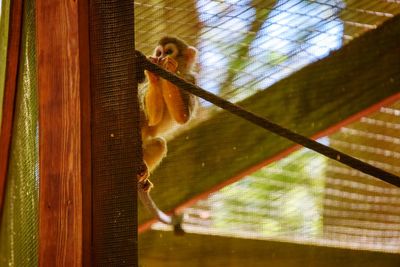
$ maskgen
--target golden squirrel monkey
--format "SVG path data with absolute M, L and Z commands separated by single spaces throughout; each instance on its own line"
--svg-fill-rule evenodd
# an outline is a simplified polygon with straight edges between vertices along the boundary
M 145 191 L 149 191 L 152 185 L 148 180 L 149 175 L 158 165 L 166 155 L 167 151 L 167 145 L 164 136 L 175 129 L 176 127 L 189 121 L 197 108 L 198 102 L 195 96 L 186 92 L 175 86 L 175 85 L 151 72 L 145 71 L 148 82 L 141 93 L 142 97 L 141 131 L 143 146 L 144 170 L 138 176 L 139 181 L 146 185 Z M 159 42 L 154 51 L 153 55 L 148 57 L 150 61 L 159 65 L 167 70 L 176 74 L 189 82 L 195 83 L 195 78 L 193 70 L 197 60 L 197 49 L 188 45 L 179 38 L 168 36 L 164 36 Z

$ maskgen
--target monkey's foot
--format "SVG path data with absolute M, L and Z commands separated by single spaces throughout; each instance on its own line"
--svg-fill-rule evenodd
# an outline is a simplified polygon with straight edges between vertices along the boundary
M 149 175 L 150 175 L 149 170 L 146 163 L 144 162 L 143 162 L 139 169 L 139 171 L 137 175 L 137 180 L 140 182 L 146 181 L 148 179 Z
M 154 185 L 150 182 L 151 181 L 147 179 L 143 181 L 141 181 L 139 182 L 139 186 L 140 186 L 142 191 L 147 192 L 149 192 L 153 186 Z

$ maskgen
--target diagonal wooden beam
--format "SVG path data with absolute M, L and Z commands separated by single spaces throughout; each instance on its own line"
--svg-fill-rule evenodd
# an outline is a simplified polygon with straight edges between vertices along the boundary
M 396 16 L 375 30 L 367 33 L 325 58 L 306 67 L 283 80 L 239 103 L 243 107 L 306 136 L 312 136 L 381 101 L 399 92 L 400 84 L 400 38 L 400 16 Z M 219 112 L 209 119 L 201 123 L 194 128 L 178 136 L 169 143 L 169 155 L 153 176 L 155 187 L 152 192 L 155 201 L 165 210 L 171 210 L 195 197 L 204 193 L 233 177 L 293 146 L 290 142 L 271 134 L 225 112 Z M 144 226 L 152 217 L 141 208 L 138 221 Z
M 400 257 L 396 254 L 370 251 L 354 250 L 316 245 L 295 244 L 295 243 L 227 237 L 212 235 L 186 234 L 185 236 L 177 238 L 172 232 L 152 231 L 139 236 L 139 251 L 140 265 L 145 266 L 161 267 L 198 266 L 206 267 L 209 266 L 229 266 L 233 267 L 244 266 L 277 266 L 284 267 L 307 266 L 323 266 L 327 267 L 340 266 L 354 267 L 359 266 L 371 267 L 375 266 L 386 267 L 392 267 L 399 266 L 400 262 Z

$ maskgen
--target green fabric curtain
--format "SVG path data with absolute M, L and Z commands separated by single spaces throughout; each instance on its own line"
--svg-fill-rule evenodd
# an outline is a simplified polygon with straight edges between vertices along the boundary
M 16 106 L 13 125 L 12 141 L 5 200 L 0 232 L 0 266 L 38 266 L 37 250 L 38 244 L 38 188 L 39 184 L 38 161 L 38 107 L 36 73 L 35 32 L 35 9 L 33 0 L 24 2 L 23 21 L 23 31 L 17 93 L 16 100 Z M 3 36 L 4 28 L 7 23 L 2 21 L 1 35 Z M 2 0 L 3 7 L 8 5 L 6 0 Z M 3 38 L 0 43 L 3 50 Z
M 7 49 L 8 38 L 9 18 L 10 0 L 0 0 L 0 124 L 1 126 L 2 114 L 2 110 L 4 90 L 5 74 L 6 59 Z

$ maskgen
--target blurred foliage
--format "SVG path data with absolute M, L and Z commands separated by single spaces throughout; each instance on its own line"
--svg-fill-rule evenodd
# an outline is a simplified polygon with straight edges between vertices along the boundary
M 276 2 L 275 0 L 264 1 L 254 0 L 249 5 L 255 10 L 255 14 L 251 22 L 249 30 L 245 34 L 242 40 L 236 43 L 239 43 L 235 48 L 234 55 L 228 65 L 228 72 L 227 76 L 221 85 L 220 94 L 223 95 L 228 92 L 232 91 L 232 84 L 236 75 L 236 73 L 243 70 L 247 63 L 243 58 L 248 58 L 251 45 L 254 41 L 256 39 L 257 35 L 272 9 L 275 6 Z
M 201 71 L 199 85 L 232 101 L 239 101 L 250 96 L 260 90 L 264 90 L 274 83 L 306 65 L 327 55 L 332 51 L 340 47 L 342 43 L 343 24 L 339 17 L 344 3 L 340 0 L 322 0 L 318 1 L 296 0 L 270 0 L 266 1 L 254 0 L 224 2 L 209 0 L 198 0 L 198 10 L 203 27 L 199 42 Z
M 203 5 L 199 11 L 217 14 L 222 12 L 224 16 L 199 16 L 206 28 L 200 38 L 208 45 L 201 51 L 207 55 L 202 64 L 202 71 L 207 74 L 206 88 L 210 88 L 231 101 L 236 101 L 249 96 L 258 90 L 264 89 L 279 79 L 327 54 L 341 45 L 343 25 L 338 16 L 342 4 L 341 0 L 309 1 L 305 0 L 243 1 L 227 4 L 222 8 L 214 1 L 202 0 Z M 212 222 L 218 228 L 253 232 L 265 236 L 302 234 L 317 235 L 322 234 L 322 210 L 325 158 L 303 149 L 250 175 L 244 179 L 219 191 L 210 198 Z M 218 83 L 209 82 L 214 75 Z M 212 8 L 206 9 L 204 3 L 208 3 Z M 226 16 L 230 18 L 234 17 L 234 22 L 225 19 Z M 215 61 L 207 62 L 208 55 Z
M 268 236 L 302 235 L 315 236 L 322 234 L 322 215 L 324 180 L 324 176 L 326 161 L 324 157 L 306 149 L 302 149 L 281 160 L 261 169 L 238 182 L 224 188 L 210 198 L 213 226 L 220 229 L 228 229 L 240 231 L 250 231 L 257 235 Z

